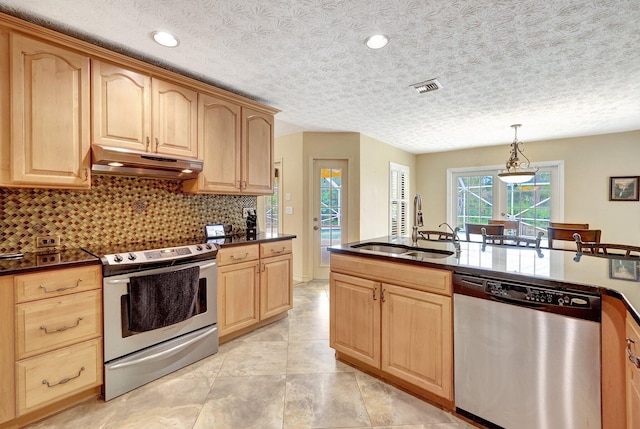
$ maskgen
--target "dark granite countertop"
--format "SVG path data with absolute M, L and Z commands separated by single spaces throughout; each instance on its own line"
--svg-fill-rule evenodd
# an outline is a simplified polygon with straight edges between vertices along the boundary
M 461 242 L 459 255 L 454 254 L 443 258 L 426 258 L 403 256 L 395 256 L 379 252 L 352 248 L 351 245 L 374 242 L 399 244 L 411 246 L 410 238 L 380 237 L 355 243 L 332 246 L 328 249 L 332 252 L 349 254 L 397 261 L 403 263 L 425 265 L 437 268 L 445 268 L 457 272 L 489 276 L 494 275 L 509 279 L 559 288 L 584 290 L 616 297 L 622 300 L 637 322 L 640 323 L 640 260 L 614 259 L 584 255 L 578 258 L 574 251 L 541 249 L 539 253 L 533 248 L 488 245 L 482 251 L 482 243 L 468 242 Z M 418 248 L 455 251 L 454 247 L 450 242 L 418 240 Z
M 86 264 L 100 264 L 100 259 L 87 251 L 80 249 L 69 249 L 61 250 L 55 253 L 43 253 L 37 252 L 25 253 L 22 258 L 10 259 L 0 259 L 0 276 L 4 275 L 21 274 L 32 271 L 67 267 Z M 210 242 L 218 243 L 220 247 L 224 247 L 264 242 L 286 240 L 296 238 L 296 236 L 291 234 L 270 234 L 264 233 L 259 235 L 254 239 L 250 239 L 245 235 L 231 236 L 221 240 L 211 239 Z M 109 246 L 99 250 L 106 253 L 120 247 L 114 246 Z M 177 243 L 172 243 L 172 245 L 177 245 Z
M 24 254 L 22 258 L 12 259 L 0 259 L 0 276 L 4 275 L 21 274 L 27 272 L 59 268 L 64 268 L 88 264 L 100 264 L 99 259 L 91 254 L 80 249 L 72 248 L 74 249 L 67 249 L 54 253 L 30 252 Z
M 224 238 L 216 239 L 210 239 L 209 242 L 217 243 L 221 248 L 239 245 L 243 245 L 264 242 L 279 241 L 293 239 L 297 236 L 292 234 L 268 233 L 260 233 L 254 238 L 249 238 L 245 235 L 235 235 Z

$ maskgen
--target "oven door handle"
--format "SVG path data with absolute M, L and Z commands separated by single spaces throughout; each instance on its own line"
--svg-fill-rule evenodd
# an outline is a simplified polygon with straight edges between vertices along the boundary
M 108 279 L 108 277 L 104 280 L 106 284 L 112 284 L 129 283 L 131 277 L 129 277 L 121 279 Z M 214 267 L 218 264 L 215 261 L 210 263 L 200 266 L 200 271 L 210 268 Z M 167 267 L 166 272 L 176 271 L 176 267 Z
M 203 333 L 183 343 L 157 353 L 137 359 L 129 361 L 107 365 L 107 368 L 111 370 L 123 368 L 151 361 L 172 355 L 199 341 L 212 334 L 217 328 L 215 325 Z

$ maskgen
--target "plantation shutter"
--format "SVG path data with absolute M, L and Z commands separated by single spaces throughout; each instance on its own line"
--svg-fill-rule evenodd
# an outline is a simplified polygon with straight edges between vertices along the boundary
M 390 193 L 390 213 L 389 236 L 405 236 L 408 232 L 408 215 L 409 201 L 408 197 L 409 175 L 409 167 L 393 163 L 390 163 Z

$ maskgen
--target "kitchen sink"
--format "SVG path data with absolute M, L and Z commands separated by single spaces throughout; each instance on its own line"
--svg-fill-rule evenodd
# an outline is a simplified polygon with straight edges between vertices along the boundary
M 383 253 L 385 253 L 396 256 L 404 256 L 421 259 L 426 258 L 445 258 L 454 254 L 454 252 L 443 250 L 412 247 L 398 244 L 382 243 L 373 242 L 371 243 L 363 243 L 352 245 L 351 248 L 362 250 Z

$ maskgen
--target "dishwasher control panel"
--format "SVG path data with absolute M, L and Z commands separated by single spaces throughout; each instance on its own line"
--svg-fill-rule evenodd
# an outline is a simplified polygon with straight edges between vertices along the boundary
M 549 289 L 537 286 L 520 285 L 511 283 L 494 280 L 486 280 L 485 292 L 495 296 L 507 298 L 511 300 L 552 305 L 583 308 L 591 308 L 591 302 L 592 296 L 578 293 Z

